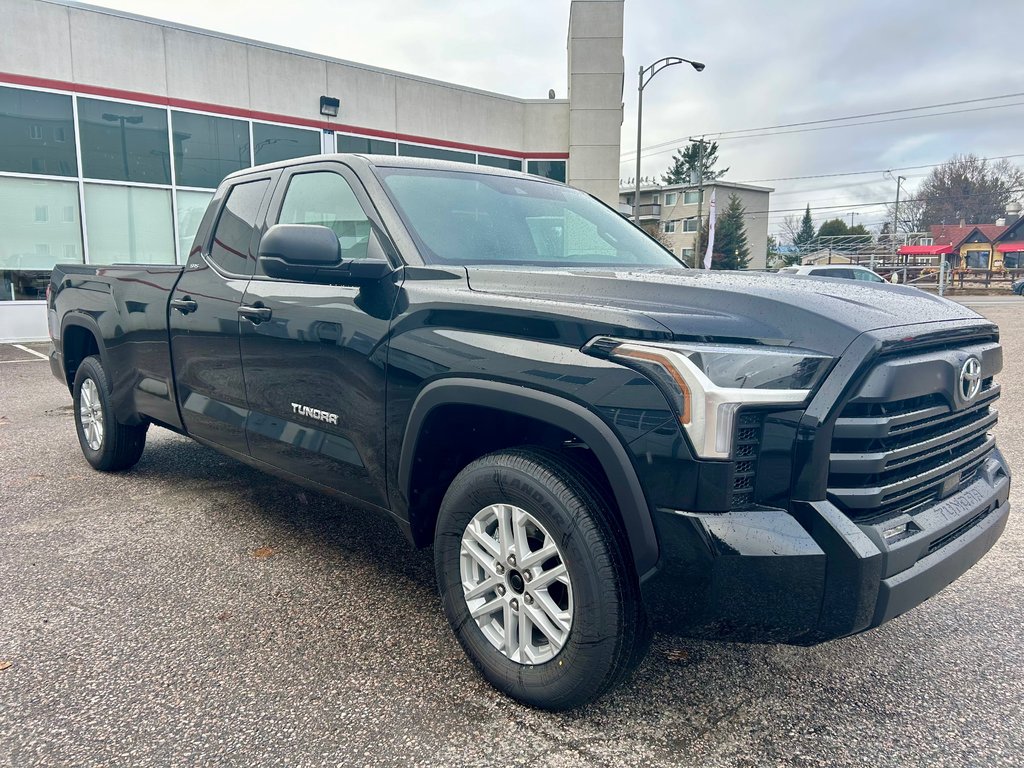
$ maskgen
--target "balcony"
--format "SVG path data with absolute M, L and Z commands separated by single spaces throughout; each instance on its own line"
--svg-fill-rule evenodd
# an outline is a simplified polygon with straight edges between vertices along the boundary
M 660 220 L 661 204 L 642 204 L 638 206 L 638 216 L 641 221 L 648 220 Z

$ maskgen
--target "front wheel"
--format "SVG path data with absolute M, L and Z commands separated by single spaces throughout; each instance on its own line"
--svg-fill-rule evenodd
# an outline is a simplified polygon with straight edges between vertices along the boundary
M 521 702 L 546 709 L 565 710 L 588 703 L 622 682 L 643 657 L 650 635 L 620 525 L 586 472 L 554 453 L 538 449 L 516 449 L 490 454 L 470 464 L 453 481 L 442 503 L 435 538 L 435 566 L 445 614 L 464 649 L 492 685 Z
M 126 425 L 117 422 L 110 400 L 110 386 L 108 378 L 100 360 L 97 356 L 90 356 L 83 360 L 76 373 L 73 389 L 73 399 L 76 427 L 81 448 L 86 459 L 96 469 L 102 471 L 115 471 L 130 468 L 138 462 L 144 449 L 148 424 Z

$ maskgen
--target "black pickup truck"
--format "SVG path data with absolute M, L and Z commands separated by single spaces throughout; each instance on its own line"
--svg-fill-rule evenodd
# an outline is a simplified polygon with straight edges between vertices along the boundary
M 183 267 L 63 266 L 53 272 L 48 301 L 53 371 L 73 395 L 79 440 L 87 461 L 99 471 L 125 470 L 139 461 L 149 426 L 165 427 L 283 478 L 390 516 L 418 548 L 433 545 L 442 606 L 465 651 L 495 687 L 534 706 L 563 710 L 591 700 L 619 684 L 644 656 L 652 628 L 698 636 L 807 645 L 862 632 L 913 608 L 969 569 L 998 539 L 1008 519 L 1009 470 L 993 439 L 1002 358 L 997 328 L 964 307 L 914 289 L 798 276 L 687 270 L 649 236 L 597 200 L 564 185 L 516 173 L 406 158 L 336 155 L 265 166 L 230 175 L 216 191 Z

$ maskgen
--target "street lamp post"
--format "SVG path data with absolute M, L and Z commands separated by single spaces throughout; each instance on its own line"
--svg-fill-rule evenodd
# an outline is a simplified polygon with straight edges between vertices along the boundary
M 656 74 L 666 67 L 687 62 L 698 72 L 703 71 L 705 67 L 703 63 L 689 60 L 678 57 L 666 57 L 655 62 L 647 67 L 641 66 L 639 70 L 637 127 L 636 171 L 633 207 L 633 220 L 639 227 L 639 204 L 641 157 L 642 113 L 642 101 L 644 88 Z

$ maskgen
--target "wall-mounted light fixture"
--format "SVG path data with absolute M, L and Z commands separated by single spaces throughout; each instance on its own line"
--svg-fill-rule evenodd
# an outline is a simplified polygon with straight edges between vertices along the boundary
M 329 117 L 335 117 L 339 114 L 340 103 L 339 99 L 326 96 L 320 96 L 320 114 Z

